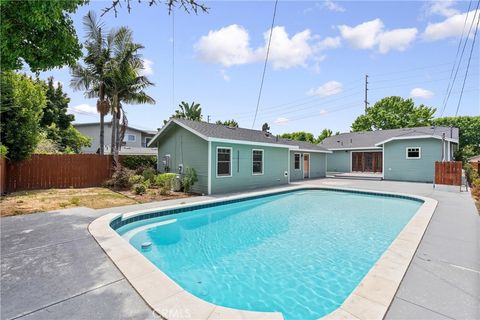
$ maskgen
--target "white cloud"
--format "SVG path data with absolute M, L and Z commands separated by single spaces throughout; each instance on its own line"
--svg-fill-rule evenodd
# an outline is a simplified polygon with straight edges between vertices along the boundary
M 73 107 L 71 107 L 67 110 L 72 113 L 83 114 L 97 114 L 97 110 L 96 107 L 91 106 L 87 104 L 80 104 L 80 105 Z
M 317 43 L 315 49 L 318 50 L 324 50 L 328 49 L 337 48 L 341 45 L 341 38 L 339 37 L 327 37 Z
M 274 122 L 275 124 L 280 125 L 287 125 L 289 121 L 289 119 L 284 117 L 281 117 L 277 118 Z
M 426 89 L 420 88 L 415 88 L 410 91 L 410 96 L 414 98 L 419 98 L 428 99 L 432 98 L 434 94 L 433 92 Z
M 59 81 L 53 81 L 53 86 L 56 90 L 59 86 L 65 87 L 64 86 L 63 82 Z
M 354 48 L 363 49 L 376 49 L 383 54 L 393 50 L 403 51 L 407 49 L 411 43 L 415 40 L 418 32 L 416 28 L 403 28 L 388 30 L 384 30 L 384 23 L 379 18 L 365 22 L 353 27 L 345 25 L 338 26 L 342 37 Z
M 327 110 L 323 109 L 321 109 L 319 113 L 320 115 L 324 116 L 328 114 L 329 112 Z
M 290 38 L 288 34 L 283 26 L 275 26 L 273 29 L 269 55 L 269 60 L 275 69 L 287 69 L 296 66 L 306 66 L 306 60 L 312 55 L 313 50 L 309 43 L 312 38 L 310 30 L 307 29 L 294 35 Z M 255 51 L 255 56 L 254 60 L 263 60 L 266 54 L 267 47 L 270 34 L 270 30 L 264 33 L 265 46 L 256 50 Z
M 252 49 L 250 48 L 248 31 L 241 26 L 234 24 L 217 30 L 211 31 L 210 30 L 207 36 L 202 36 L 198 42 L 194 46 L 198 56 L 203 61 L 209 63 L 219 63 L 227 67 L 234 65 L 249 63 L 252 57 Z
M 460 14 L 457 14 L 450 17 L 441 22 L 435 23 L 429 23 L 424 32 L 422 36 L 425 40 L 432 41 L 439 40 L 452 37 L 457 37 L 461 36 L 463 29 L 466 16 L 468 14 L 466 25 L 468 28 L 473 22 L 475 11 L 471 11 Z
M 311 89 L 306 93 L 311 96 L 317 95 L 316 96 L 324 97 L 338 94 L 342 92 L 343 90 L 343 86 L 340 82 L 336 81 L 329 81 L 319 87 L 315 89 L 313 88 Z
M 448 17 L 458 14 L 460 12 L 456 9 L 452 8 L 456 3 L 456 1 L 452 0 L 433 0 L 435 1 L 431 1 L 427 2 L 426 9 L 426 14 L 427 16 L 432 15 L 439 15 L 443 16 Z
M 336 3 L 332 0 L 325 0 L 323 4 L 324 7 L 331 11 L 342 12 L 346 11 L 344 10 L 346 9 Z
M 145 76 L 152 75 L 153 73 L 153 69 L 152 67 L 153 63 L 154 62 L 148 59 L 143 59 L 143 68 L 140 73 L 141 75 Z
M 382 30 L 384 26 L 383 22 L 377 18 L 377 19 L 365 22 L 353 27 L 345 25 L 341 25 L 338 27 L 342 36 L 349 44 L 355 48 L 364 49 L 369 49 L 374 47 L 377 43 L 377 39 L 379 34 Z
M 240 25 L 231 25 L 217 30 L 210 30 L 207 36 L 202 36 L 194 46 L 197 56 L 201 61 L 220 64 L 226 67 L 264 61 L 266 54 L 270 33 L 268 29 L 264 34 L 264 45 L 255 48 L 251 45 L 248 31 Z M 312 35 L 309 29 L 302 31 L 290 36 L 284 26 L 275 26 L 272 32 L 272 36 L 269 54 L 269 61 L 274 69 L 286 69 L 298 66 L 306 67 L 310 59 L 315 60 L 319 51 L 338 47 L 340 44 L 340 38 L 328 37 L 320 41 L 316 42 L 319 37 Z
M 401 51 L 406 50 L 412 41 L 416 38 L 417 32 L 418 32 L 416 28 L 406 28 L 402 29 L 396 29 L 389 31 L 384 32 L 379 35 L 378 40 L 378 49 L 380 53 L 386 53 L 391 50 L 394 49 Z
M 221 69 L 220 72 L 222 77 L 224 81 L 230 81 L 230 77 L 227 73 L 225 69 Z

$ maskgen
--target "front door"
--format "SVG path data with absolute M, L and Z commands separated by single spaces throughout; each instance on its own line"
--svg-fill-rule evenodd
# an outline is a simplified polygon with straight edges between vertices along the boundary
M 304 154 L 304 161 L 303 172 L 304 178 L 309 178 L 310 167 L 309 154 Z

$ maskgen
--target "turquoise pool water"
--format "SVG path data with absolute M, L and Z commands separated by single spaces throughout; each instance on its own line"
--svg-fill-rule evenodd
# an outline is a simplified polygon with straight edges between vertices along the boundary
M 116 230 L 148 259 L 186 290 L 209 302 L 227 307 L 258 311 L 281 311 L 286 319 L 316 319 L 331 312 L 340 306 L 392 242 L 421 205 L 421 202 L 409 199 L 366 194 L 323 190 L 302 190 L 206 208 L 134 222 L 121 227 Z M 152 242 L 152 246 L 145 250 L 140 247 L 144 242 Z

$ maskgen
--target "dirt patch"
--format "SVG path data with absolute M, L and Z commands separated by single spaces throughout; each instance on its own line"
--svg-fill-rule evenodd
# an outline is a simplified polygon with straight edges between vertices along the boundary
M 96 209 L 128 205 L 156 201 L 167 200 L 192 196 L 187 194 L 177 192 L 173 192 L 167 195 L 161 195 L 157 189 L 149 189 L 145 195 L 135 195 L 129 191 L 116 192 L 106 188 L 80 188 L 78 189 L 71 188 L 67 189 L 57 189 L 39 190 L 13 193 L 0 197 L 0 217 L 24 214 L 28 214 L 38 212 L 43 212 L 61 209 L 77 207 L 86 207 Z

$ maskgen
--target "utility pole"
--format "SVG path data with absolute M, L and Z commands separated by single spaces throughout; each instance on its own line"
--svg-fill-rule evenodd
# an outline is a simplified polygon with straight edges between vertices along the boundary
M 366 74 L 365 77 L 365 101 L 364 99 L 365 107 L 365 115 L 367 114 L 368 104 L 369 104 L 368 99 L 368 74 Z
M 210 123 L 210 115 L 207 115 L 207 122 Z

